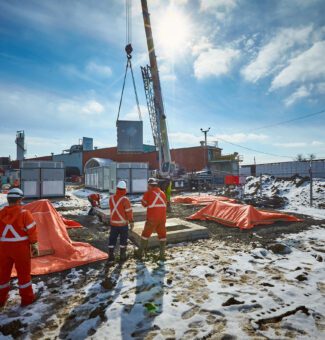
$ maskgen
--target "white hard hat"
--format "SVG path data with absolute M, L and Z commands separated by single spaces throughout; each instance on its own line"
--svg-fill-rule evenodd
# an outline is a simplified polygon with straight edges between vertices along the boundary
M 18 188 L 12 188 L 14 189 L 10 189 L 7 195 L 8 198 L 23 198 L 24 196 L 24 194 L 22 190 Z
M 158 183 L 157 179 L 155 178 L 149 178 L 148 180 L 148 184 L 151 185 L 157 185 Z
M 126 182 L 122 180 L 118 182 L 117 187 L 119 189 L 126 189 L 127 187 Z

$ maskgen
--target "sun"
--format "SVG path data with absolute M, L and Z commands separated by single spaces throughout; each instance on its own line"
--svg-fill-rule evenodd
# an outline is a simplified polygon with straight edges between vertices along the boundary
M 164 56 L 168 58 L 171 58 L 179 56 L 183 53 L 188 45 L 190 37 L 190 22 L 187 16 L 178 9 L 173 6 L 169 6 L 163 13 L 161 17 L 158 21 L 157 30 L 157 47 Z

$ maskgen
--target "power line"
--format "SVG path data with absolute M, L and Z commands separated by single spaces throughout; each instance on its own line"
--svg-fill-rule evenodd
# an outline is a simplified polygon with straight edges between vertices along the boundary
M 258 150 L 247 147 L 231 142 L 230 142 L 219 137 L 216 138 L 226 143 L 228 143 L 235 146 L 240 147 L 247 150 L 263 154 L 272 156 L 277 157 L 287 158 L 294 159 L 294 157 L 290 156 L 279 155 L 266 152 L 265 152 Z
M 268 128 L 285 124 L 293 122 L 299 120 L 304 119 L 318 115 L 325 113 L 325 109 L 322 110 L 317 112 L 316 112 L 304 115 L 294 118 L 276 123 L 271 124 L 259 127 L 251 130 L 252 131 L 254 131 Z

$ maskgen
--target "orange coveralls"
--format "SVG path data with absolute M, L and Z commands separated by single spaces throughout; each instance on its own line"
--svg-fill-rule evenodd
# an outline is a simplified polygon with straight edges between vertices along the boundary
M 111 251 L 116 247 L 118 237 L 120 237 L 120 248 L 127 248 L 128 232 L 128 226 L 129 222 L 133 222 L 133 213 L 130 201 L 126 196 L 126 190 L 121 189 L 117 189 L 116 195 L 110 197 L 109 201 L 110 211 L 110 225 L 111 227 L 109 239 L 109 248 Z
M 92 207 L 98 207 L 100 203 L 100 195 L 98 194 L 90 194 L 89 196 L 88 194 L 88 199 L 91 204 Z
M 142 239 L 148 239 L 155 230 L 158 235 L 160 241 L 166 241 L 166 212 L 167 202 L 165 194 L 160 188 L 156 187 L 144 193 L 142 200 L 142 205 L 147 208 L 147 214 L 145 226 L 142 235 Z
M 24 306 L 32 303 L 35 298 L 32 287 L 31 276 L 31 255 L 30 244 L 37 242 L 37 231 L 35 222 L 30 211 L 24 210 L 22 206 L 14 206 L 4 207 L 0 212 L 0 306 L 5 304 L 8 298 L 8 294 L 10 287 L 10 282 L 11 272 L 14 264 L 17 272 L 19 287 L 19 291 L 21 298 L 21 304 Z

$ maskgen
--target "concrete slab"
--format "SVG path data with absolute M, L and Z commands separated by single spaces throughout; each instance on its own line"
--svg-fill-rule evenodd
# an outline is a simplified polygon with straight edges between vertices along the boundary
M 167 230 L 167 243 L 176 243 L 192 241 L 199 239 L 209 238 L 209 234 L 208 229 L 192 222 L 187 221 L 177 218 L 171 218 L 167 220 L 166 226 Z M 134 230 L 129 232 L 129 237 L 132 242 L 139 246 L 141 241 L 141 234 L 144 227 L 145 221 L 135 223 Z M 156 233 L 154 233 L 149 240 L 148 248 L 151 248 L 159 246 L 159 241 Z
M 135 221 L 144 221 L 146 218 L 146 208 L 145 208 L 140 205 L 136 205 L 132 206 L 133 210 L 134 218 Z M 103 223 L 108 224 L 109 224 L 110 218 L 110 210 L 108 209 L 94 208 L 95 214 L 100 218 Z

